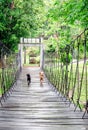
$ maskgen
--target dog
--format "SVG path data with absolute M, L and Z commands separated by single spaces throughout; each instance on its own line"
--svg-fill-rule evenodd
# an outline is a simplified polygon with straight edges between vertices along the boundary
M 44 79 L 44 74 L 42 70 L 39 74 L 40 80 L 40 84 L 42 87 Z
M 30 74 L 26 74 L 27 78 L 27 80 L 28 86 L 29 86 L 31 82 L 31 78 Z

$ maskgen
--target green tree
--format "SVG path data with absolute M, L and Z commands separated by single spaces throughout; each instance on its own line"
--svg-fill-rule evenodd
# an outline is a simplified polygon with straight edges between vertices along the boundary
M 19 42 L 21 36 L 22 37 L 29 37 L 37 35 L 38 30 L 41 26 L 40 25 L 42 24 L 43 20 L 41 20 L 42 18 L 42 11 L 40 10 L 43 10 L 44 4 L 43 5 L 43 0 L 35 0 L 37 1 L 29 0 L 1 0 L 0 3 L 0 8 L 1 6 L 0 11 L 0 40 L 10 49 L 15 50 Z M 40 12 L 40 17 L 39 15 Z
M 58 46 L 66 46 L 66 44 L 68 44 L 80 34 L 84 29 L 84 28 L 88 27 L 88 2 L 85 0 L 55 0 L 54 4 L 48 9 L 47 20 L 48 18 L 48 25 L 47 34 L 52 35 L 53 32 L 53 35 L 56 31 L 58 35 Z

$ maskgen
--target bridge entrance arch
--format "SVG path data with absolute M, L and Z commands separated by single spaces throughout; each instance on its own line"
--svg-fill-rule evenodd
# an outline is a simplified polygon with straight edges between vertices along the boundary
M 26 47 L 39 47 L 40 51 L 40 68 L 42 69 L 43 68 L 44 56 L 44 51 L 43 42 L 43 38 L 20 38 L 20 42 L 18 46 L 20 58 L 20 67 L 23 68 L 23 58 L 24 60 L 23 55 L 23 48 Z

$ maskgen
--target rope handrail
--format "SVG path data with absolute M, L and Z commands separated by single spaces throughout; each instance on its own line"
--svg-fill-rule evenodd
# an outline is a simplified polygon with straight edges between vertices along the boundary
M 81 34 L 77 36 L 77 38 L 73 40 L 70 44 L 68 44 L 63 48 L 61 48 L 58 56 L 57 57 L 55 53 L 52 53 L 54 54 L 48 53 L 48 55 L 45 55 L 45 60 L 44 58 L 45 63 L 44 70 L 49 80 L 56 88 L 62 95 L 61 97 L 64 97 L 70 101 L 70 105 L 73 102 L 75 105 L 75 110 L 74 110 L 75 112 L 78 106 L 81 110 L 84 108 L 84 104 L 81 102 L 85 102 L 85 106 L 86 106 L 88 99 L 88 80 L 87 75 L 88 71 L 87 67 L 88 51 L 88 28 L 86 28 Z M 86 113 L 87 112 L 86 110 L 88 109 L 85 109 Z M 46 61 L 47 58 L 47 63 Z
M 11 88 L 14 87 L 14 86 L 16 83 L 18 77 L 20 73 L 20 62 L 19 58 L 20 60 L 20 56 L 18 53 L 18 55 L 12 52 L 12 50 L 11 50 L 7 47 L 1 42 L 0 43 L 0 101 L 2 106 L 3 99 L 5 102 L 5 100 L 8 96 L 9 95 L 10 95 Z

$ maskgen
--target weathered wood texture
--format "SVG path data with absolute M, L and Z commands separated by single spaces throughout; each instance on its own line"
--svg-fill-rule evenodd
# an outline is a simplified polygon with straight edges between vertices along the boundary
M 17 83 L 17 84 L 10 95 L 10 97 L 4 102 L 3 103 L 3 107 L 0 107 L 0 130 L 88 130 L 88 119 L 81 119 L 82 117 L 83 112 L 80 112 L 78 109 L 75 113 L 74 111 L 74 107 L 72 103 L 70 107 L 69 108 L 69 103 L 64 101 L 58 94 L 55 90 L 54 92 L 54 88 L 49 85 L 46 78 L 44 81 L 43 86 L 40 86 L 39 79 L 39 68 L 24 68 Z M 29 73 L 31 74 L 32 81 L 30 86 L 28 88 L 26 80 L 26 74 Z

